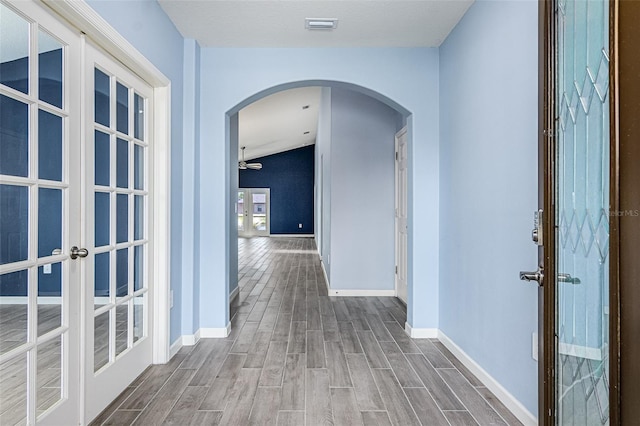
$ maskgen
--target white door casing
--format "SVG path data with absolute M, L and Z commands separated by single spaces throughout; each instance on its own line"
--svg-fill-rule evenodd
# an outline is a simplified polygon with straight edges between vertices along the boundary
M 407 128 L 405 127 L 398 132 L 395 137 L 396 153 L 395 170 L 396 192 L 396 216 L 395 220 L 396 230 L 396 293 L 398 298 L 407 304 L 407 261 L 408 239 L 408 207 L 407 203 L 408 161 Z

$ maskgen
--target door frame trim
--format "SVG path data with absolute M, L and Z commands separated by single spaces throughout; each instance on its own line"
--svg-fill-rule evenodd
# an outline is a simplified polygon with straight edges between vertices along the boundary
M 170 213 L 171 199 L 170 189 L 171 177 L 170 147 L 171 141 L 171 81 L 91 7 L 84 1 L 71 0 L 45 1 L 44 4 L 83 33 L 97 45 L 123 64 L 152 86 L 154 91 L 153 120 L 153 168 L 151 174 L 153 182 L 153 209 L 154 213 L 153 224 L 153 273 L 154 287 L 151 294 L 154 326 L 152 335 L 153 345 L 153 364 L 167 363 L 170 358 L 169 338 L 170 324 L 170 234 L 171 217 Z
M 612 60 L 610 88 L 617 102 L 612 103 L 611 115 L 613 122 L 611 138 L 615 142 L 612 147 L 611 164 L 612 171 L 611 180 L 619 191 L 611 193 L 612 209 L 616 214 L 611 217 L 611 256 L 615 253 L 616 263 L 611 262 L 611 277 L 612 289 L 617 293 L 611 293 L 611 315 L 618 321 L 612 321 L 610 334 L 616 345 L 612 345 L 611 357 L 615 356 L 617 366 L 611 368 L 611 387 L 617 391 L 612 393 L 611 406 L 611 424 L 633 424 L 640 416 L 640 365 L 636 362 L 640 356 L 640 342 L 636 339 L 640 331 L 640 313 L 637 308 L 640 303 L 640 289 L 637 285 L 640 268 L 638 261 L 640 250 L 640 196 L 637 183 L 640 179 L 640 148 L 637 142 L 640 135 L 638 120 L 640 113 L 640 105 L 637 100 L 640 95 L 640 83 L 637 78 L 640 65 L 637 55 L 637 47 L 640 42 L 640 32 L 636 24 L 640 18 L 640 2 L 625 0 L 612 0 L 611 26 L 614 30 L 611 39 Z
M 394 167 L 394 204 L 395 208 L 394 225 L 394 231 L 395 248 L 394 261 L 396 268 L 394 279 L 394 295 L 400 299 L 403 303 L 408 304 L 409 297 L 408 270 L 408 241 L 404 260 L 405 264 L 404 266 L 407 274 L 406 279 L 407 292 L 406 296 L 407 300 L 405 301 L 399 298 L 398 285 L 399 281 L 398 277 L 399 259 L 399 247 L 400 243 L 398 221 L 399 199 L 399 162 L 398 158 L 399 138 L 406 134 L 408 139 L 408 126 L 404 125 L 394 136 L 394 150 L 395 154 Z M 408 199 L 408 180 L 405 189 L 405 199 Z M 406 325 L 411 328 L 407 321 Z M 407 166 L 407 176 L 408 174 L 408 164 Z

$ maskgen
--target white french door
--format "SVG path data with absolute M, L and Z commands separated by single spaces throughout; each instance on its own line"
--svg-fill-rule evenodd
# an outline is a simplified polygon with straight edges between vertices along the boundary
M 270 189 L 266 188 L 240 189 L 238 192 L 237 210 L 238 220 L 238 235 L 243 237 L 258 236 L 270 236 Z
M 31 424 L 56 425 L 87 424 L 152 361 L 151 345 L 152 249 L 151 174 L 153 170 L 151 125 L 153 92 L 149 85 L 81 38 L 80 32 L 60 22 L 40 1 L 0 1 L 0 425 Z
M 152 246 L 149 237 L 149 231 L 152 227 L 149 169 L 151 130 L 149 119 L 152 115 L 152 88 L 113 59 L 88 43 L 85 47 L 85 109 L 86 113 L 84 143 L 84 215 L 83 240 L 90 253 L 85 262 L 83 281 L 83 344 L 85 403 L 85 419 L 92 419 L 152 362 L 150 291 L 150 266 Z
M 80 195 L 80 89 L 70 83 L 80 81 L 80 37 L 53 18 L 38 2 L 1 3 L 0 7 L 0 424 L 68 424 L 78 418 L 79 396 L 79 284 L 82 265 L 70 256 L 71 247 L 80 241 L 79 215 Z

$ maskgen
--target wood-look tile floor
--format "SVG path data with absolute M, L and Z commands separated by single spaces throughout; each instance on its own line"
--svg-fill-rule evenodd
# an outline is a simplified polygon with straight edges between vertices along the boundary
M 232 305 L 232 330 L 227 339 L 201 339 L 195 347 L 183 347 L 168 364 L 152 366 L 139 376 L 92 424 L 265 425 L 520 425 L 518 421 L 438 340 L 409 338 L 403 330 L 407 311 L 397 298 L 377 297 L 329 297 L 313 240 L 306 238 L 253 238 L 239 240 L 239 295 Z

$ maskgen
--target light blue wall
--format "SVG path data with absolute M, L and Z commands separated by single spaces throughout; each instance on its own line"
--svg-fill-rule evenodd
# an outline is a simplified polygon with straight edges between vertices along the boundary
M 441 138 L 440 181 L 440 329 L 521 402 L 532 414 L 537 414 L 537 364 L 532 358 L 532 333 L 537 331 L 537 286 L 519 281 L 518 270 L 537 267 L 537 251 L 530 238 L 534 211 L 537 207 L 537 133 L 538 71 L 537 56 L 538 6 L 536 1 L 476 1 L 440 49 L 440 131 Z
M 183 201 L 180 195 L 183 188 L 182 140 L 183 132 L 183 38 L 156 1 L 87 0 L 87 3 L 146 57 L 167 77 L 171 80 L 171 210 L 171 287 L 174 292 L 174 307 L 171 311 L 170 341 L 172 342 L 181 335 L 182 297 L 182 207 Z
M 181 334 L 188 335 L 194 334 L 199 327 L 199 309 L 198 296 L 199 288 L 194 276 L 198 258 L 198 254 L 193 240 L 197 236 L 196 227 L 196 206 L 195 187 L 196 151 L 199 134 L 199 66 L 200 47 L 197 42 L 191 39 L 184 39 L 184 78 L 183 115 L 184 119 L 183 136 L 183 169 L 184 173 L 181 192 L 179 193 L 182 199 L 182 233 L 181 237 L 182 247 L 182 315 Z
M 438 50 L 422 48 L 393 49 L 389 48 L 371 49 L 242 49 L 202 48 L 201 53 L 201 124 L 200 157 L 201 172 L 196 180 L 200 185 L 200 192 L 195 196 L 200 198 L 200 300 L 208 300 L 208 309 L 201 312 L 201 327 L 225 327 L 228 320 L 225 294 L 230 281 L 228 250 L 225 241 L 229 219 L 233 212 L 228 182 L 236 171 L 237 148 L 226 143 L 226 113 L 260 92 L 292 82 L 311 80 L 325 80 L 355 84 L 369 89 L 396 102 L 413 114 L 411 134 L 413 142 L 410 146 L 410 192 L 413 187 L 420 188 L 419 196 L 413 197 L 410 207 L 411 216 L 420 220 L 410 220 L 409 227 L 414 233 L 409 242 L 409 259 L 413 267 L 409 274 L 414 300 L 419 301 L 420 311 L 409 306 L 408 322 L 414 327 L 429 328 L 438 326 L 438 265 L 439 187 Z M 412 284 L 411 277 L 419 277 Z
M 332 259 L 330 277 L 330 289 L 393 290 L 395 286 L 395 173 L 394 169 L 395 137 L 399 113 L 388 106 L 368 96 L 350 90 L 333 89 L 331 99 L 331 241 Z

